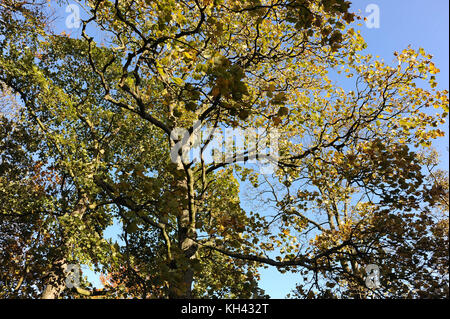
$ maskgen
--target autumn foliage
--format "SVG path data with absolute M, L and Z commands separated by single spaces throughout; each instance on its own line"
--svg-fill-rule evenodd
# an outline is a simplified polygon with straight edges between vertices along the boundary
M 448 90 L 436 90 L 438 68 L 424 49 L 408 47 L 393 54 L 391 63 L 364 53 L 367 45 L 355 25 L 359 17 L 351 12 L 348 0 L 85 0 L 87 11 L 77 34 L 56 34 L 45 1 L 0 0 L 0 81 L 3 93 L 0 138 L 0 297 L 5 298 L 262 298 L 268 297 L 259 285 L 261 266 L 295 274 L 299 284 L 289 296 L 299 298 L 449 298 L 448 214 L 448 173 L 435 168 L 440 161 L 432 147 L 433 140 L 444 136 L 442 127 L 448 116 Z M 228 129 L 257 129 L 259 141 L 275 130 L 279 133 L 277 167 L 267 175 L 259 170 L 260 155 L 253 157 L 247 140 L 242 162 L 223 157 L 212 163 L 205 160 L 210 139 L 196 141 L 200 154 L 198 160 L 172 161 L 171 151 L 183 139 L 173 132 L 177 128 L 193 134 L 196 122 L 221 134 Z M 84 277 L 79 288 L 67 289 L 65 283 L 69 264 L 80 264 L 102 273 L 103 288 L 94 290 Z M 366 266 L 375 264 L 380 268 L 380 285 L 375 288 L 367 285 Z

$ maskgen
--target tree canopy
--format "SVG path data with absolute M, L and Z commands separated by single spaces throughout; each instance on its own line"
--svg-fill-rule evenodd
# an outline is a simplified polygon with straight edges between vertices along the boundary
M 351 12 L 348 0 L 84 0 L 87 17 L 81 20 L 79 35 L 56 34 L 44 0 L 2 0 L 0 7 L 0 82 L 2 86 L 0 144 L 0 297 L 9 298 L 266 298 L 266 294 L 259 286 L 259 267 L 273 267 L 298 274 L 298 284 L 291 298 L 341 298 L 448 297 L 448 173 L 436 169 L 438 155 L 431 147 L 433 139 L 445 135 L 440 128 L 448 116 L 448 92 L 436 90 L 438 69 L 424 49 L 407 48 L 393 54 L 392 64 L 362 52 L 367 44 L 353 25 L 360 17 Z M 104 290 L 93 289 L 85 279 L 78 288 L 65 287 L 70 264 L 88 265 L 103 274 Z M 379 267 L 381 284 L 374 288 L 366 283 L 368 264 Z M 225 142 L 225 153 L 220 138 L 234 131 L 243 142 Z M 114 223 L 120 226 L 118 239 L 109 239 L 105 232 Z M 268 142 L 276 154 L 267 154 Z

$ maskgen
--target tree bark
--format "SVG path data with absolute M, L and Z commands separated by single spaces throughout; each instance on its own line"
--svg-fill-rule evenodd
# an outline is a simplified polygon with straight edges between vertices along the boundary
M 173 264 L 178 273 L 178 278 L 181 278 L 179 282 L 173 282 L 169 289 L 169 298 L 174 299 L 187 299 L 192 298 L 192 287 L 194 275 L 194 271 L 191 267 L 191 263 L 196 257 L 198 246 L 196 242 L 195 215 L 194 188 L 192 174 L 191 170 L 189 168 L 185 170 L 186 172 L 186 179 L 181 180 L 178 182 L 178 186 L 182 194 L 187 194 L 180 199 L 181 212 L 178 218 L 178 247 L 183 254 L 179 258 L 185 259 L 180 263 L 181 260 L 175 260 Z
M 67 262 L 66 257 L 62 256 L 53 263 L 52 268 L 46 279 L 45 283 L 45 287 L 41 295 L 41 299 L 58 299 L 63 291 L 65 290 L 66 286 L 65 282 L 68 274 L 66 271 L 67 266 Z M 88 207 L 88 200 L 86 195 L 82 195 L 81 199 L 74 209 L 70 214 L 81 219 L 86 211 Z
M 60 259 L 53 265 L 52 270 L 49 275 L 46 281 L 46 285 L 40 299 L 58 299 L 65 288 L 65 281 L 67 274 L 65 270 L 67 266 L 65 259 Z

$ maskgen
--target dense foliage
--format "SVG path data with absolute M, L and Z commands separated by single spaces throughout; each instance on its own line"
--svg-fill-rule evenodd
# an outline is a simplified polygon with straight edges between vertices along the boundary
M 367 45 L 352 25 L 358 17 L 349 11 L 350 2 L 340 0 L 85 0 L 88 17 L 82 20 L 79 35 L 55 34 L 45 0 L 0 0 L 0 79 L 3 94 L 0 136 L 0 297 L 74 298 L 100 296 L 107 298 L 264 298 L 266 293 L 258 287 L 260 266 L 298 273 L 298 286 L 291 296 L 302 298 L 448 297 L 448 174 L 435 169 L 439 158 L 430 148 L 433 139 L 445 135 L 439 128 L 448 115 L 448 92 L 435 90 L 438 70 L 425 50 L 409 48 L 394 53 L 392 65 L 362 52 Z M 184 141 L 180 129 L 193 133 L 208 126 L 222 134 L 228 129 L 258 129 L 260 143 L 274 130 L 279 134 L 275 171 L 263 174 L 258 165 L 218 156 L 215 162 L 207 162 L 209 138 Z M 91 289 L 85 280 L 79 288 L 65 289 L 68 264 L 84 264 L 104 273 L 102 290 Z M 380 266 L 380 287 L 366 286 L 366 265 Z M 199 148 L 198 160 L 181 160 L 182 153 L 171 152 L 180 144 Z M 242 160 L 264 160 L 250 149 L 247 139 Z M 110 239 L 104 231 L 116 222 L 121 238 Z

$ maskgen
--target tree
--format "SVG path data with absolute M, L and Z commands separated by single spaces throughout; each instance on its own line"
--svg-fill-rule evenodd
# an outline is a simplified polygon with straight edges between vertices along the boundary
M 303 272 L 304 284 L 297 287 L 292 296 L 302 298 L 338 297 L 365 298 L 371 297 L 380 298 L 435 298 L 448 296 L 449 279 L 448 274 L 448 177 L 441 171 L 431 172 L 427 179 L 429 183 L 422 183 L 422 188 L 404 191 L 396 189 L 394 195 L 383 190 L 388 200 L 359 199 L 355 205 L 350 205 L 347 192 L 338 195 L 327 192 L 314 204 L 338 216 L 338 206 L 345 212 L 340 223 L 336 222 L 334 227 L 317 235 L 311 243 L 316 255 L 346 241 L 352 242 L 350 247 L 319 261 L 316 266 L 319 270 L 313 275 Z M 419 170 L 423 165 L 429 168 L 436 164 L 436 153 L 419 156 L 411 152 L 409 156 L 415 163 L 418 179 L 425 178 Z M 379 287 L 367 287 L 367 265 L 375 265 L 379 266 Z M 410 177 L 414 169 L 399 165 Z M 403 160 L 408 159 L 408 155 L 404 152 L 397 158 Z M 302 203 L 301 197 L 296 197 L 292 204 Z M 407 180 L 406 176 L 399 181 Z
M 39 256 L 45 248 L 40 241 L 48 243 L 48 239 L 43 238 L 41 232 L 43 221 L 42 206 L 48 196 L 44 187 L 47 182 L 38 162 L 33 161 L 30 155 L 36 151 L 37 144 L 27 129 L 21 125 L 13 122 L 2 114 L 0 118 L 1 126 L 1 142 L 0 183 L 1 187 L 0 196 L 2 205 L 1 209 L 0 230 L 1 237 L 0 241 L 1 261 L 0 266 L 1 270 L 0 283 L 2 287 L 0 294 L 3 298 L 8 297 L 16 297 L 22 295 L 37 296 L 32 286 L 38 282 L 43 268 L 38 264 Z M 1 102 L 6 102 L 3 98 Z
M 54 299 L 63 295 L 66 264 L 85 263 L 109 273 L 111 283 L 105 295 L 132 297 L 265 297 L 257 284 L 259 266 L 268 265 L 313 276 L 317 294 L 323 291 L 321 283 L 329 279 L 327 296 L 369 296 L 361 268 L 390 255 L 383 267 L 393 267 L 392 247 L 401 244 L 405 256 L 401 266 L 402 280 L 419 282 L 415 287 L 438 287 L 437 296 L 448 294 L 448 275 L 441 265 L 448 264 L 448 255 L 441 250 L 445 237 L 445 219 L 432 219 L 430 211 L 445 198 L 445 187 L 432 186 L 423 176 L 421 150 L 430 146 L 432 139 L 444 134 L 438 128 L 448 114 L 448 92 L 435 90 L 437 69 L 423 49 L 408 48 L 396 55 L 393 67 L 360 52 L 367 45 L 350 24 L 356 16 L 348 11 L 351 3 L 340 0 L 265 0 L 121 1 L 93 0 L 84 2 L 90 8 L 89 17 L 82 23 L 81 38 L 53 34 L 41 26 L 39 36 L 17 38 L 16 34 L 36 34 L 32 29 L 15 29 L 19 21 L 8 20 L 0 34 L 2 41 L 0 81 L 21 97 L 27 127 L 38 130 L 42 140 L 39 149 L 52 164 L 65 193 L 53 195 L 52 201 L 59 204 L 45 216 L 57 216 L 59 248 L 42 296 Z M 215 162 L 209 162 L 211 137 L 232 128 L 259 132 L 253 141 L 246 138 L 243 153 L 222 157 L 215 151 Z M 104 231 L 115 217 L 123 224 L 122 247 L 104 239 Z M 277 162 L 273 174 L 262 174 L 255 165 L 243 165 L 238 159 Z M 422 268 L 440 273 L 440 280 L 433 275 L 418 278 L 405 268 L 416 263 L 420 258 Z M 278 157 L 264 156 L 264 142 L 277 131 Z M 356 84 L 348 91 L 331 80 L 331 69 Z M 252 184 L 254 195 L 244 206 L 240 199 L 240 187 Z M 404 296 L 404 286 L 390 282 L 386 294 Z M 23 7 L 6 3 L 1 15 L 23 12 Z M 108 44 L 100 45 L 88 31 L 95 27 Z M 185 157 L 185 150 L 199 149 L 197 161 Z M 433 116 L 424 111 L 430 106 L 444 111 Z M 258 213 L 257 202 L 268 204 Z M 412 247 L 424 250 L 418 256 Z M 17 45 L 27 41 L 28 49 Z M 427 79 L 431 88 L 424 89 Z

